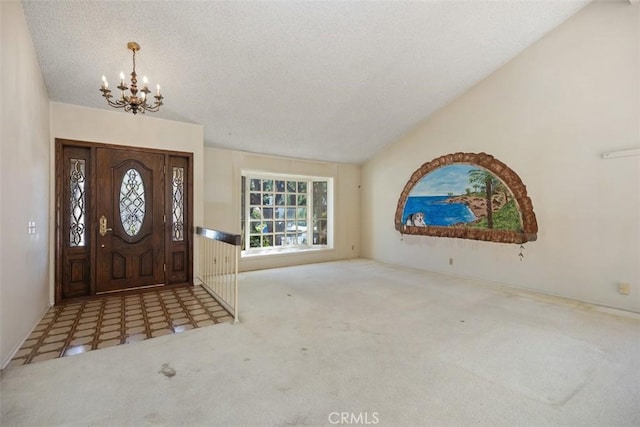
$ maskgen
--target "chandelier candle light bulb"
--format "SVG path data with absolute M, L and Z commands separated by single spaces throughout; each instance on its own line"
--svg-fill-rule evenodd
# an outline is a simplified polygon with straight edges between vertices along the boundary
M 133 69 L 131 73 L 130 85 L 126 86 L 124 72 L 120 71 L 120 84 L 118 88 L 121 92 L 119 99 L 114 101 L 105 76 L 102 76 L 102 84 L 100 90 L 110 106 L 117 108 L 123 108 L 125 112 L 131 111 L 135 116 L 138 112 L 145 113 L 146 111 L 157 112 L 163 104 L 163 97 L 160 91 L 160 87 L 158 84 L 154 104 L 147 104 L 147 95 L 151 92 L 148 88 L 148 80 L 146 76 L 143 76 L 143 88 L 139 90 L 137 84 L 136 61 L 135 63 L 136 52 L 140 50 L 140 46 L 135 42 L 129 42 L 126 47 L 133 52 Z M 125 91 L 128 91 L 129 95 L 125 95 Z

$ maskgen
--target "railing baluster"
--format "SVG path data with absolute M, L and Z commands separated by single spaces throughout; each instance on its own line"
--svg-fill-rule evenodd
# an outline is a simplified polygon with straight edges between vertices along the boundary
M 212 266 L 213 268 L 212 285 L 214 291 L 218 294 L 219 294 L 218 283 L 218 273 L 217 275 L 218 263 L 217 254 L 218 246 L 215 240 L 214 239 L 211 243 L 213 251 L 212 252 L 212 258 L 213 262 Z
M 241 240 L 239 235 L 230 234 L 215 230 L 197 227 L 195 232 L 199 242 L 201 257 L 199 278 L 203 286 L 234 318 L 234 322 L 238 322 L 238 266 Z
M 228 256 L 230 248 L 227 244 L 225 247 L 224 262 L 225 260 L 224 267 L 224 286 L 225 298 L 230 301 L 234 300 L 230 297 L 232 296 L 229 288 L 229 269 Z

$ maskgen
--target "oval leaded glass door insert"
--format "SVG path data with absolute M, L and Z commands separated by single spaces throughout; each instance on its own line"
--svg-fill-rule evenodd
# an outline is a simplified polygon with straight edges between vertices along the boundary
M 139 172 L 135 169 L 131 168 L 125 172 L 120 189 L 120 199 L 119 203 L 120 209 L 120 217 L 124 231 L 131 237 L 135 236 L 140 230 L 143 224 L 145 215 L 145 190 L 143 181 Z

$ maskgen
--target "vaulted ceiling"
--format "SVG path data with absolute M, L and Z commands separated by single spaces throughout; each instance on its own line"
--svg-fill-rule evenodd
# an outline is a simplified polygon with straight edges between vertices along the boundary
M 206 146 L 309 159 L 361 163 L 491 73 L 586 5 L 590 0 L 408 1 L 324 1 L 199 1 L 22 1 L 50 100 L 110 110 L 98 89 L 103 73 L 115 88 L 120 71 L 131 73 L 131 52 L 125 47 L 128 41 L 137 41 L 142 47 L 136 58 L 138 74 L 148 76 L 151 88 L 160 83 L 166 101 L 160 112 L 146 115 L 203 124 Z

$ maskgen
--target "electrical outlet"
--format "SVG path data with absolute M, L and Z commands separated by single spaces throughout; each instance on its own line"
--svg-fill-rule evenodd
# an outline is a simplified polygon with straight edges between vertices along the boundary
M 453 265 L 454 264 L 454 260 L 453 258 L 449 258 L 449 265 Z
M 618 292 L 622 295 L 629 295 L 630 293 L 630 285 L 629 283 L 621 282 L 618 286 Z

